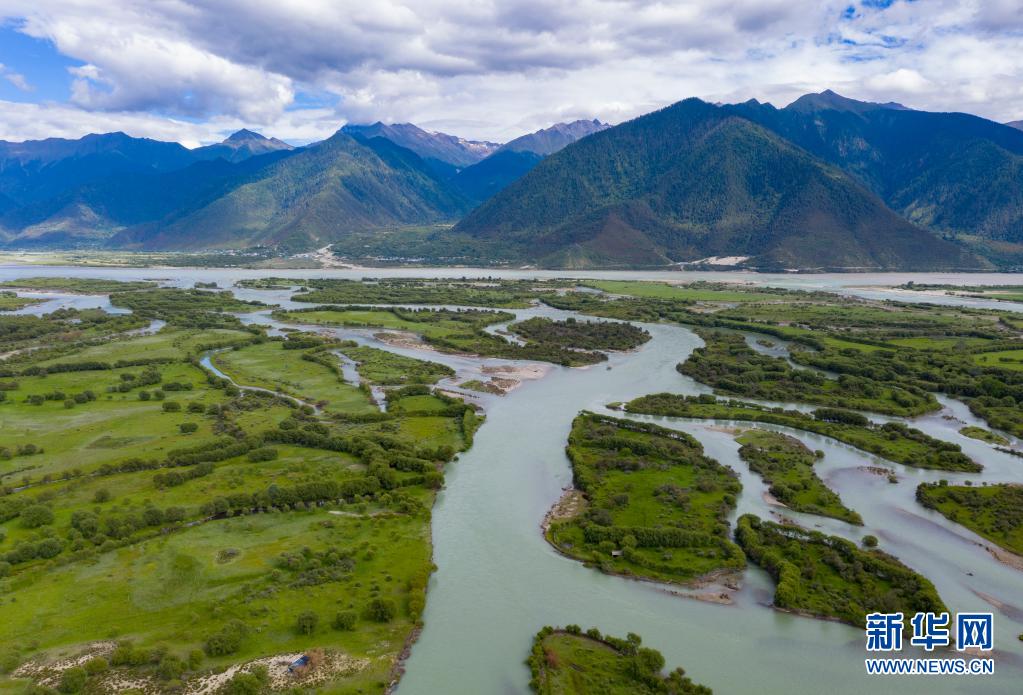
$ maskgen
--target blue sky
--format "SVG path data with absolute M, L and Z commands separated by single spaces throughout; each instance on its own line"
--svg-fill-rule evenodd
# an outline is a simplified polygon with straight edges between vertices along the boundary
M 345 122 L 406 121 L 468 137 L 502 141 L 558 121 L 595 117 L 615 123 L 692 95 L 716 102 L 758 99 L 782 105 L 804 93 L 829 88 L 854 98 L 900 102 L 923 109 L 965 111 L 1002 121 L 1023 118 L 1023 4 L 1017 0 L 867 0 L 839 2 L 811 0 L 711 0 L 664 2 L 641 0 L 496 0 L 468 3 L 455 0 L 195 0 L 0 0 L 0 139 L 15 140 L 117 130 L 194 145 L 218 140 L 244 126 L 297 143 L 326 137 Z

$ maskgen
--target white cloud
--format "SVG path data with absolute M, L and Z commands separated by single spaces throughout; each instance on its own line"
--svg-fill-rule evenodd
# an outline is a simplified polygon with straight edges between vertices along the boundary
M 22 21 L 25 33 L 52 41 L 61 52 L 86 64 L 74 70 L 71 101 L 79 109 L 61 113 L 90 122 L 88 112 L 110 112 L 129 122 L 148 123 L 157 116 L 124 115 L 144 112 L 207 122 L 188 131 L 193 138 L 233 121 L 282 137 L 321 138 L 345 120 L 409 120 L 470 137 L 504 140 L 566 118 L 593 117 L 616 122 L 691 95 L 722 102 L 756 98 L 782 104 L 806 92 L 830 88 L 856 98 L 903 101 L 917 108 L 972 111 L 1001 121 L 1023 117 L 1023 9 L 1018 0 L 897 0 L 885 9 L 858 4 L 848 17 L 849 0 L 491 0 L 483 4 L 451 0 L 171 0 L 121 0 L 0 0 L 0 16 Z M 294 110 L 295 96 L 304 92 L 338 99 L 336 108 Z
M 17 72 L 0 63 L 0 76 L 16 87 L 20 90 L 25 92 L 29 92 L 33 91 L 33 87 L 28 82 L 24 76 Z

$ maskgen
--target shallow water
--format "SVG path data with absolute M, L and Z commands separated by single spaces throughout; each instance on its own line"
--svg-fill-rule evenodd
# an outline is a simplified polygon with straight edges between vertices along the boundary
M 608 364 L 582 369 L 551 368 L 543 379 L 527 382 L 504 397 L 476 395 L 488 413 L 471 449 L 450 465 L 433 514 L 434 559 L 438 568 L 430 583 L 424 630 L 409 659 L 399 695 L 525 693 L 529 676 L 524 663 L 534 633 L 545 624 L 594 626 L 611 634 L 639 633 L 668 660 L 719 693 L 815 694 L 820 693 L 1019 693 L 1023 670 L 1023 645 L 1015 636 L 1023 631 L 1023 573 L 995 561 L 970 532 L 915 504 L 915 485 L 929 480 L 1023 481 L 1023 462 L 958 434 L 958 428 L 976 421 L 962 403 L 942 398 L 945 411 L 910 421 L 928 433 L 954 442 L 987 466 L 983 474 L 954 474 L 923 471 L 892 464 L 820 436 L 778 428 L 825 452 L 818 474 L 865 520 L 865 527 L 780 510 L 805 525 L 855 540 L 870 532 L 882 539 L 880 545 L 932 580 L 951 610 L 995 611 L 995 676 L 947 678 L 870 678 L 864 674 L 864 632 L 854 627 L 781 613 L 769 608 L 774 586 L 762 571 L 750 567 L 731 607 L 674 596 L 662 586 L 603 575 L 556 553 L 540 534 L 541 519 L 572 479 L 564 448 L 572 420 L 581 409 L 601 411 L 605 404 L 659 391 L 692 393 L 708 391 L 674 369 L 701 341 L 681 326 L 647 325 L 654 339 L 634 352 L 612 355 Z M 274 276 L 304 277 L 437 276 L 566 277 L 567 272 L 439 270 L 267 271 L 183 269 L 19 268 L 0 268 L 0 279 L 38 275 L 164 280 L 178 287 L 212 279 L 224 287 L 243 277 Z M 573 274 L 588 277 L 671 280 L 735 279 L 864 295 L 877 292 L 862 286 L 906 282 L 990 284 L 1023 283 L 1021 275 L 783 275 L 624 272 Z M 739 458 L 733 436 L 708 425 L 730 424 L 657 417 L 636 417 L 689 432 L 703 443 L 709 455 L 737 470 L 745 487 L 735 514 L 751 512 L 767 518 L 778 510 L 763 501 L 764 484 Z M 515 363 L 384 345 L 367 330 L 334 329 L 334 334 L 402 354 L 449 364 L 459 375 L 441 385 L 452 386 L 478 374 L 482 365 Z M 247 290 L 243 296 L 289 306 L 288 293 Z M 903 292 L 899 300 L 959 303 L 950 298 Z M 877 465 L 897 472 L 898 485 L 863 469 Z M 515 312 L 519 317 L 568 315 L 545 307 Z M 281 326 L 262 312 L 245 317 L 251 322 Z M 973 299 L 980 306 L 1012 310 L 1011 304 Z M 1004 605 L 993 608 L 984 595 Z

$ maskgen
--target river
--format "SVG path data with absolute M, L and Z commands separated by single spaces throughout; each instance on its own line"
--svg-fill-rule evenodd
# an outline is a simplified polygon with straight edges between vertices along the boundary
M 577 624 L 620 636 L 632 631 L 718 694 L 808 695 L 822 693 L 1020 693 L 1023 670 L 1023 573 L 994 560 L 972 533 L 917 505 L 913 496 L 917 483 L 940 479 L 1023 483 L 1023 462 L 957 433 L 963 422 L 976 422 L 962 404 L 943 397 L 944 412 L 907 420 L 928 433 L 958 443 L 987 467 L 982 474 L 937 473 L 892 464 L 820 436 L 789 431 L 813 448 L 826 451 L 817 472 L 866 523 L 862 529 L 826 518 L 784 512 L 806 525 L 856 540 L 869 532 L 881 538 L 881 546 L 932 580 L 952 611 L 994 611 L 996 675 L 980 677 L 867 677 L 863 629 L 781 613 L 769 607 L 773 588 L 770 579 L 756 567 L 748 569 L 733 605 L 719 605 L 673 595 L 668 587 L 603 575 L 555 552 L 541 537 L 540 522 L 572 478 L 564 448 L 572 419 L 583 408 L 605 413 L 605 404 L 659 391 L 694 393 L 707 391 L 674 369 L 701 341 L 685 327 L 647 324 L 653 339 L 634 352 L 612 355 L 608 364 L 582 369 L 552 367 L 542 379 L 527 382 L 504 397 L 480 396 L 488 414 L 472 449 L 450 464 L 433 513 L 434 560 L 438 568 L 431 580 L 422 633 L 409 658 L 398 695 L 527 693 L 528 671 L 524 664 L 533 634 L 544 625 Z M 163 280 L 178 287 L 209 280 L 229 288 L 237 279 L 262 276 L 319 277 L 410 276 L 588 277 L 671 280 L 728 279 L 852 294 L 1018 310 L 1023 306 L 906 292 L 881 292 L 871 285 L 917 283 L 1023 284 L 1020 275 L 770 275 L 711 273 L 582 273 L 451 269 L 290 271 L 3 267 L 0 279 L 37 275 Z M 769 518 L 774 510 L 763 500 L 764 485 L 739 458 L 733 437 L 714 425 L 736 424 L 649 417 L 638 418 L 686 431 L 701 441 L 710 455 L 739 472 L 744 486 L 736 514 L 750 512 Z M 380 344 L 369 331 L 337 330 L 338 334 L 386 349 L 449 364 L 462 376 L 503 361 L 444 355 Z M 287 305 L 287 292 L 248 290 L 243 296 Z M 897 473 L 897 485 L 864 468 L 882 466 Z M 514 312 L 519 316 L 568 314 L 543 307 Z M 274 323 L 262 312 L 249 318 L 256 323 Z

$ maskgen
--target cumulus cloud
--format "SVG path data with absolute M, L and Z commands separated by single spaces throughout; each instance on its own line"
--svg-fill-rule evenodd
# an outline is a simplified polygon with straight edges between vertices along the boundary
M 1001 121 L 1023 117 L 1023 7 L 1018 0 L 896 0 L 890 3 L 804 0 L 492 0 L 483 4 L 451 0 L 181 0 L 122 0 L 0 0 L 0 15 L 83 64 L 73 69 L 70 102 L 76 113 L 109 112 L 149 121 L 156 114 L 211 123 L 238 122 L 284 137 L 274 126 L 313 138 L 326 136 L 345 120 L 408 120 L 472 137 L 503 140 L 566 118 L 593 117 L 616 122 L 691 95 L 718 102 L 756 98 L 782 104 L 806 92 L 830 88 L 856 98 L 903 101 L 917 108 L 972 111 Z M 332 106 L 309 110 L 295 105 L 310 93 Z

